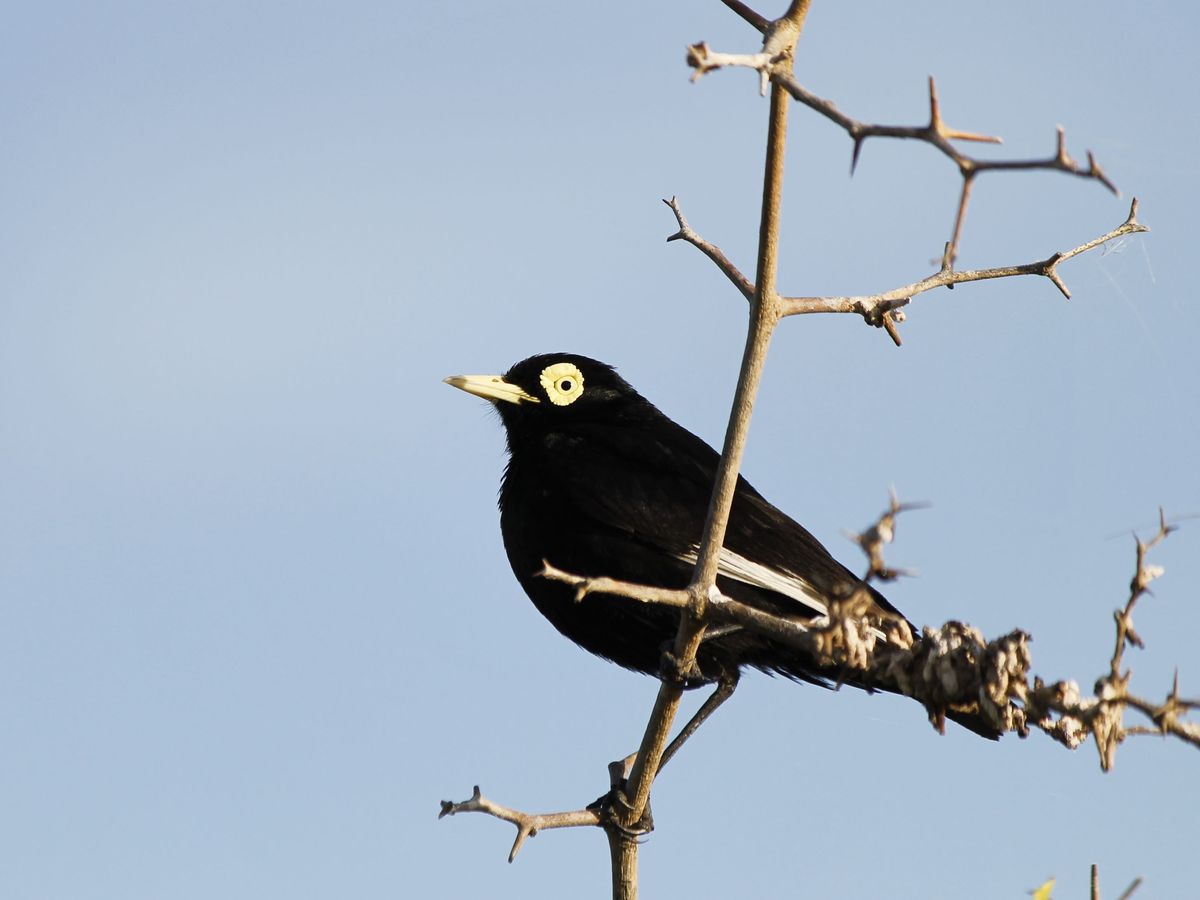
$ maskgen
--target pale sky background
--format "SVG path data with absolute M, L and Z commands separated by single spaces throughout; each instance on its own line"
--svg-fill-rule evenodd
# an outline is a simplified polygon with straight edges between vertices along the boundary
M 607 850 L 599 830 L 544 833 L 507 865 L 511 826 L 475 815 L 436 821 L 439 799 L 464 799 L 476 782 L 495 800 L 538 811 L 577 808 L 605 790 L 605 764 L 637 745 L 656 685 L 578 651 L 539 617 L 512 577 L 502 551 L 494 502 L 503 463 L 503 431 L 484 403 L 442 385 L 447 373 L 500 371 L 531 353 L 567 349 L 609 361 L 669 415 L 719 445 L 742 343 L 745 304 L 698 251 L 663 241 L 675 226 L 660 198 L 678 194 L 693 225 L 751 273 L 767 106 L 747 71 L 721 72 L 689 85 L 685 45 L 753 51 L 756 33 L 713 3 L 26 3 L 7 6 L 0 43 L 0 893 L 14 900 L 609 896 Z M 1089 684 L 1104 671 L 1133 563 L 1132 528 L 1150 534 L 1160 504 L 1184 526 L 1153 557 L 1167 572 L 1135 617 L 1148 649 L 1129 653 L 1139 690 L 1161 697 L 1177 665 L 1187 694 L 1200 695 L 1200 519 L 1197 380 L 1198 12 L 1188 3 L 817 3 L 796 61 L 801 81 L 858 118 L 914 124 L 926 116 L 925 77 L 934 73 L 952 126 L 1003 134 L 1010 157 L 1049 154 L 1060 122 L 1077 157 L 1092 149 L 1126 196 L 1057 174 L 986 176 L 978 183 L 961 251 L 964 268 L 1033 261 L 1121 223 L 1135 194 L 1152 232 L 1063 265 L 1070 303 L 1043 279 L 1008 280 L 925 295 L 910 309 L 903 350 L 852 317 L 787 320 L 774 343 L 744 472 L 854 567 L 858 553 L 840 534 L 872 521 L 891 486 L 933 506 L 904 518 L 889 561 L 922 573 L 887 593 L 916 622 L 964 618 L 993 636 L 1018 626 L 1033 632 L 1036 671 Z M 988 744 L 959 729 L 938 738 L 912 701 L 817 689 L 752 674 L 655 788 L 656 831 L 641 852 L 644 897 L 1018 898 L 1053 874 L 1062 898 L 1086 896 L 1087 865 L 1099 862 L 1106 898 L 1141 874 L 1145 899 L 1193 896 L 1200 827 L 1200 754 L 1178 743 L 1143 737 L 1121 748 L 1115 772 L 1101 775 L 1092 746 L 1071 754 L 1040 735 Z M 781 285 L 788 294 L 884 290 L 926 275 L 949 232 L 959 181 L 952 165 L 925 146 L 870 142 L 851 180 L 848 138 L 822 119 L 796 108 L 787 168 Z

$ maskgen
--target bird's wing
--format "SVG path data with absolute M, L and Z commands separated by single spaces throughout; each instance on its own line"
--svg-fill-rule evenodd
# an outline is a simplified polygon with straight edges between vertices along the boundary
M 755 562 L 724 547 L 719 554 L 718 573 L 726 578 L 783 595 L 799 602 L 808 610 L 810 616 L 825 617 L 829 612 L 824 596 L 810 583 L 796 573 Z M 698 546 L 677 557 L 689 565 L 695 565 L 698 559 Z
M 712 448 L 683 428 L 665 419 L 653 429 L 580 426 L 568 432 L 542 460 L 542 473 L 555 490 L 564 492 L 576 514 L 586 516 L 687 565 L 694 564 L 719 457 Z M 718 571 L 728 581 L 721 588 L 736 596 L 738 584 L 765 591 L 789 601 L 772 603 L 779 612 L 809 619 L 827 614 L 825 599 L 838 584 L 857 583 L 857 578 L 834 559 L 807 530 L 770 504 L 742 478 L 739 483 Z

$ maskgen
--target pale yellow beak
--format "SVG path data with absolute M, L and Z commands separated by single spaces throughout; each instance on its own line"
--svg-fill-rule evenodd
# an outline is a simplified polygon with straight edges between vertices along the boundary
M 527 393 L 519 387 L 506 381 L 500 375 L 457 375 L 445 378 L 443 382 L 472 394 L 494 402 L 507 402 L 517 404 L 525 402 L 538 403 L 539 399 Z

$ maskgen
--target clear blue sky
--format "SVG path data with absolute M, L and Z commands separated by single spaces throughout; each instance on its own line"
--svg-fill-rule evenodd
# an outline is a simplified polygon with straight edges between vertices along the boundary
M 598 830 L 541 834 L 508 866 L 509 826 L 477 816 L 435 821 L 440 798 L 464 799 L 475 782 L 497 800 L 537 811 L 579 807 L 605 789 L 604 764 L 637 745 L 656 685 L 577 651 L 542 621 L 509 575 L 493 504 L 503 463 L 501 427 L 485 405 L 440 383 L 447 373 L 500 371 L 530 353 L 565 349 L 604 358 L 679 422 L 719 444 L 742 342 L 744 303 L 694 248 L 663 242 L 675 224 L 660 198 L 678 194 L 693 225 L 751 271 L 766 107 L 749 72 L 723 72 L 689 85 L 683 48 L 701 38 L 721 50 L 754 50 L 754 33 L 713 3 L 506 4 L 48 3 L 11 6 L 0 39 L 0 891 L 6 899 L 608 896 L 607 853 Z M 902 350 L 850 317 L 788 320 L 775 340 L 744 469 L 756 486 L 855 566 L 857 552 L 840 535 L 877 515 L 890 487 L 933 506 L 905 518 L 889 560 L 922 573 L 888 593 L 918 623 L 964 618 L 993 635 L 1018 626 L 1032 631 L 1037 672 L 1089 684 L 1108 664 L 1113 621 L 1133 567 L 1131 528 L 1151 531 L 1158 504 L 1177 516 L 1200 512 L 1196 272 L 1198 13 L 1182 4 L 861 4 L 817 0 L 796 63 L 802 82 L 860 118 L 915 123 L 925 116 L 925 77 L 934 73 L 952 126 L 1004 134 L 1011 156 L 1049 154 L 1060 122 L 1077 157 L 1092 148 L 1126 197 L 1062 175 L 986 176 L 976 188 L 960 264 L 975 267 L 1039 259 L 1115 227 L 1135 193 L 1152 232 L 1063 266 L 1073 300 L 1034 278 L 941 291 L 913 304 Z M 664 776 L 653 798 L 658 828 L 641 853 L 645 897 L 1016 897 L 1056 874 L 1061 897 L 1085 897 L 1088 864 L 1099 862 L 1107 897 L 1141 874 L 1147 898 L 1194 892 L 1200 755 L 1178 743 L 1136 739 L 1103 776 L 1090 746 L 1072 755 L 1042 736 L 990 745 L 959 730 L 939 739 L 913 703 L 752 677 Z M 925 147 L 870 142 L 851 180 L 848 138 L 821 119 L 796 109 L 788 162 L 781 285 L 788 294 L 880 291 L 924 275 L 948 235 L 959 180 L 951 165 Z M 1149 647 L 1129 655 L 1141 690 L 1159 696 L 1178 664 L 1186 691 L 1200 695 L 1200 520 L 1186 520 L 1155 558 L 1167 571 L 1135 619 Z

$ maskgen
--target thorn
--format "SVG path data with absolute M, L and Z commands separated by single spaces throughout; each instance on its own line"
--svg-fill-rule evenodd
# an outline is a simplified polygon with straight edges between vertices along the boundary
M 1136 219 L 1138 208 L 1138 199 L 1136 196 L 1132 198 L 1129 214 L 1124 224 L 1129 225 L 1137 225 L 1139 224 Z
M 534 836 L 536 832 L 535 830 L 526 826 L 518 826 L 518 833 L 515 839 L 508 858 L 510 864 L 514 861 L 522 846 L 526 838 Z
M 1089 174 L 1098 180 L 1113 193 L 1117 197 L 1121 196 L 1120 191 L 1099 166 L 1094 157 L 1093 153 L 1089 150 L 1088 152 Z
M 1046 272 L 1046 276 L 1053 282 L 1067 300 L 1071 299 L 1071 294 L 1069 290 L 1058 274 L 1056 269 L 1057 261 L 1055 261 Z
M 1159 509 L 1160 531 L 1164 538 L 1171 533 L 1178 530 L 1179 526 L 1175 524 L 1168 524 L 1165 518 L 1165 510 L 1161 505 Z
M 947 130 L 944 136 L 951 140 L 967 141 L 980 143 L 1003 144 L 1003 138 L 999 136 L 995 136 L 978 133 L 955 130 Z
M 863 142 L 863 136 L 858 136 L 854 138 L 854 146 L 852 152 L 852 159 L 850 169 L 850 175 L 853 176 L 856 170 Z
M 902 341 L 892 317 L 891 311 L 887 311 L 883 317 L 883 326 L 893 341 L 896 347 L 902 346 Z
M 1065 128 L 1061 125 L 1057 127 L 1057 142 L 1056 159 L 1058 163 L 1064 166 L 1073 166 L 1074 164 L 1067 153 L 1065 146 Z
M 943 124 L 941 120 L 939 103 L 934 76 L 930 75 L 928 79 L 930 110 L 930 119 L 929 128 L 933 131 L 941 135 L 943 131 Z

